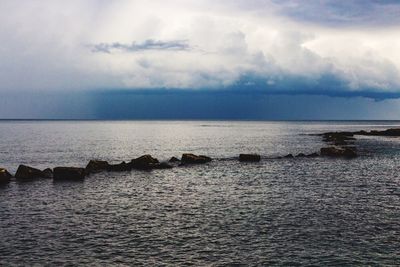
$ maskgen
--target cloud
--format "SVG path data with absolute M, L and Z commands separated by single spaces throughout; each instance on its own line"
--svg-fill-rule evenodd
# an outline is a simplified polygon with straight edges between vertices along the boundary
M 393 0 L 357 0 L 337 1 L 333 0 L 311 1 L 279 0 L 274 0 L 272 1 L 281 14 L 300 21 L 329 25 L 330 26 L 346 26 L 353 27 L 357 26 L 366 27 L 374 27 L 396 25 L 400 24 L 400 18 L 398 15 L 400 11 L 400 5 L 399 1 Z
M 0 78 L 0 91 L 37 90 L 53 91 L 111 89 L 148 89 L 233 90 L 262 91 L 266 93 L 313 94 L 384 97 L 395 96 L 400 92 L 400 20 L 397 15 L 400 5 L 393 1 L 298 1 L 224 0 L 216 1 L 172 0 L 167 2 L 159 0 L 147 1 L 142 0 L 132 1 L 71 0 L 66 2 L 59 0 L 32 0 L 28 2 L 20 0 L 2 0 L 0 4 Z
M 128 52 L 135 52 L 149 50 L 154 50 L 179 51 L 183 51 L 191 49 L 185 40 L 166 41 L 154 40 L 150 39 L 140 43 L 134 42 L 130 44 L 126 44 L 115 42 L 117 43 L 102 43 L 89 46 L 92 52 L 111 53 L 113 51 Z

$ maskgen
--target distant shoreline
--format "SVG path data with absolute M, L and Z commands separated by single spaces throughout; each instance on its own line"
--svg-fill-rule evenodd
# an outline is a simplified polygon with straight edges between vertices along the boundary
M 297 120 L 263 120 L 229 119 L 178 119 L 180 118 L 174 119 L 142 119 L 57 119 L 59 118 L 51 119 L 46 119 L 24 118 L 0 118 L 0 122 L 17 121 L 161 121 L 166 122 L 183 121 L 192 122 L 190 121 L 197 122 L 205 121 L 216 122 L 399 122 L 400 124 L 400 120 L 333 120 L 335 119 L 329 120 L 315 120 L 311 119 Z

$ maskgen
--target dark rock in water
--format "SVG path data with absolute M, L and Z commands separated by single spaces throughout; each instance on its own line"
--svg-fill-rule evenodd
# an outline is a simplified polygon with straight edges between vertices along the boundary
M 347 145 L 347 142 L 355 140 L 356 139 L 352 136 L 355 135 L 351 132 L 329 132 L 323 134 L 323 141 L 327 142 L 331 142 L 335 145 L 341 146 L 342 145 Z
M 345 148 L 344 149 L 343 156 L 347 158 L 354 158 L 358 156 L 356 151 L 347 147 Z
M 372 130 L 368 132 L 364 130 L 353 132 L 341 132 L 331 133 L 327 133 L 321 134 L 326 138 L 327 136 L 334 135 L 339 136 L 351 137 L 354 135 L 376 136 L 381 136 L 396 137 L 400 137 L 400 128 L 390 128 L 392 129 L 382 130 L 383 131 L 376 130 Z
M 109 164 L 107 170 L 107 171 L 120 172 L 129 171 L 131 170 L 131 166 L 124 161 L 119 164 Z
M 198 156 L 193 154 L 183 154 L 181 160 L 182 164 L 204 164 L 212 161 L 213 160 L 209 157 L 201 155 Z
M 140 157 L 132 160 L 130 163 L 132 169 L 141 169 L 143 170 L 150 169 L 154 168 L 155 165 L 159 163 L 158 159 L 154 158 L 150 155 L 144 155 Z
M 0 184 L 8 183 L 11 180 L 12 176 L 6 169 L 2 168 L 0 168 Z
M 85 169 L 87 174 L 97 173 L 99 172 L 108 170 L 109 166 L 109 163 L 106 161 L 94 160 L 90 160 L 90 161 L 87 165 Z
M 296 157 L 305 157 L 307 156 L 303 153 L 299 153 Z
M 323 147 L 325 148 L 321 148 L 320 152 L 322 156 L 329 156 L 331 157 L 336 156 L 341 156 L 341 150 L 342 152 L 341 148 L 340 150 L 334 147 Z
M 284 158 L 293 158 L 295 157 L 291 154 L 289 154 L 283 157 Z
M 391 128 L 393 129 L 388 129 L 383 131 L 379 131 L 375 130 L 371 131 L 369 133 L 363 134 L 366 135 L 380 136 L 384 136 L 395 137 L 400 136 L 400 129 L 398 128 Z M 363 135 L 359 132 L 358 134 L 361 135 Z
M 356 135 L 366 135 L 369 133 L 367 131 L 363 130 L 359 131 L 353 133 Z
M 326 137 L 330 136 L 335 137 L 335 136 L 344 137 L 352 137 L 354 136 L 354 132 L 325 132 L 327 133 L 323 133 L 322 136 Z
M 72 181 L 83 180 L 85 177 L 85 169 L 83 168 L 69 167 L 55 167 L 53 171 L 53 179 L 56 180 L 65 180 Z
M 312 158 L 317 157 L 319 157 L 319 154 L 317 153 L 314 153 L 306 155 L 306 157 Z
M 52 179 L 53 177 L 53 173 L 52 169 L 48 168 L 42 171 L 44 179 L 45 178 Z
M 173 157 L 168 161 L 172 163 L 180 162 L 180 160 L 178 158 L 174 157 Z
M 169 169 L 173 168 L 173 166 L 165 162 L 160 163 L 156 164 L 152 167 L 155 169 Z
M 257 154 L 240 154 L 239 157 L 239 161 L 242 162 L 259 162 L 261 160 L 261 156 Z
M 20 179 L 29 179 L 42 178 L 46 178 L 46 176 L 41 170 L 24 165 L 20 165 L 17 170 L 16 175 L 15 173 L 15 178 Z
M 352 149 L 348 148 L 327 147 L 323 148 L 321 148 L 321 154 L 322 156 L 335 157 L 339 157 L 352 158 L 357 157 L 357 153 Z

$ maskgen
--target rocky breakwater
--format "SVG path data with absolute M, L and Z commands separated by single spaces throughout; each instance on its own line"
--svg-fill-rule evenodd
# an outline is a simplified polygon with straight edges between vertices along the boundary
M 212 161 L 212 158 L 211 158 L 207 156 L 201 155 L 187 154 L 183 154 L 181 160 L 181 165 L 196 164 L 204 164 Z
M 321 134 L 324 141 L 328 143 L 333 146 L 321 148 L 321 156 L 336 157 L 354 158 L 358 156 L 357 148 L 354 144 L 355 139 L 356 141 L 356 136 L 371 136 L 394 137 L 400 137 L 400 128 L 392 128 L 384 130 L 375 130 L 365 131 L 365 130 L 350 132 L 352 131 L 334 132 L 329 132 Z
M 53 177 L 54 181 L 80 181 L 84 179 L 86 174 L 85 170 L 84 168 L 70 167 L 55 167 L 53 171 Z
M 11 180 L 12 176 L 6 169 L 2 168 L 0 168 L 0 184 L 5 184 L 9 182 Z
M 257 154 L 240 154 L 239 157 L 239 161 L 242 162 L 260 162 L 261 158 L 261 156 Z
M 15 175 L 15 178 L 19 180 L 31 180 L 41 178 L 45 178 L 49 179 L 53 178 L 53 171 L 49 168 L 48 168 L 44 170 L 43 171 L 29 166 L 23 165 L 19 165 L 19 166 Z
M 328 147 L 324 147 L 320 149 L 320 155 L 323 156 L 337 158 L 347 158 L 349 159 L 358 157 L 357 150 L 358 149 L 354 146 L 354 142 L 356 139 L 353 132 L 328 132 L 322 134 L 323 138 L 323 141 L 328 143 L 333 146 Z

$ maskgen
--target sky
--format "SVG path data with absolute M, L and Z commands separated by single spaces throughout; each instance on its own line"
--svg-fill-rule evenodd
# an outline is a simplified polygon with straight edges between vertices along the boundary
M 1 0 L 0 8 L 0 118 L 103 119 L 300 119 L 399 119 L 400 112 L 400 1 L 356 0 L 302 0 L 68 0 Z

